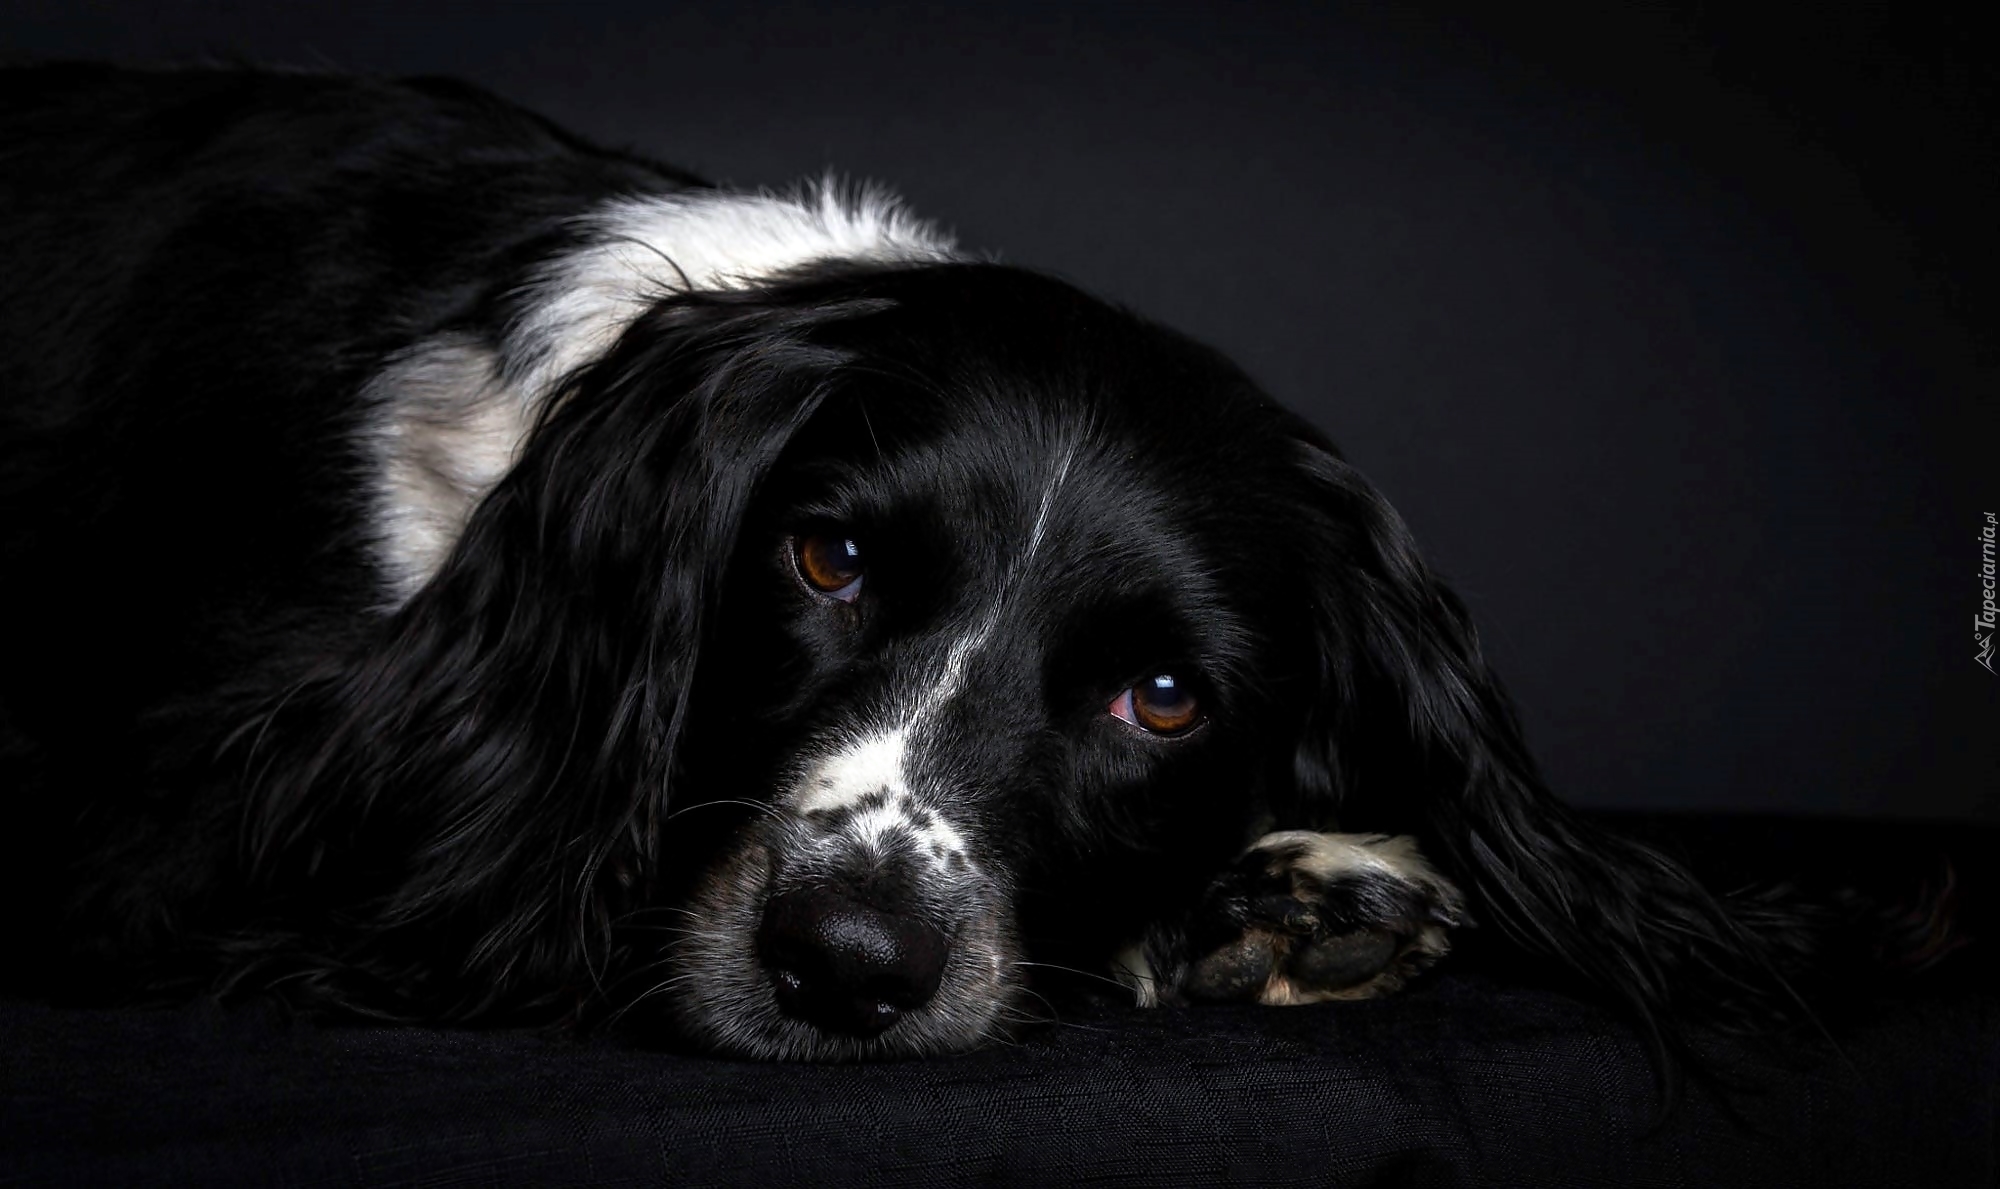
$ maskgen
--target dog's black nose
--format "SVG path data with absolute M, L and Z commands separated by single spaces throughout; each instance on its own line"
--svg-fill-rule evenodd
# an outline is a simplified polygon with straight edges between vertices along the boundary
M 767 903 L 758 937 L 759 949 L 783 1012 L 828 1030 L 869 1038 L 888 1028 L 903 1012 L 925 1005 L 937 990 L 948 957 L 949 943 L 938 929 L 913 917 L 885 912 L 858 901 L 833 888 L 815 888 L 778 894 Z

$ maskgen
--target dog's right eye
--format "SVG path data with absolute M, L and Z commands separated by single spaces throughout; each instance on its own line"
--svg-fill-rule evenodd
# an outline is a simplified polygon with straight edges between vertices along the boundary
M 859 597 L 865 570 L 863 555 L 858 542 L 839 533 L 816 533 L 795 538 L 794 555 L 798 573 L 808 586 L 826 596 L 845 602 L 852 602 Z
M 1200 705 L 1186 682 L 1171 674 L 1159 674 L 1147 680 L 1126 689 L 1113 698 L 1107 709 L 1112 716 L 1152 734 L 1171 736 L 1185 734 L 1201 724 L 1203 717 Z

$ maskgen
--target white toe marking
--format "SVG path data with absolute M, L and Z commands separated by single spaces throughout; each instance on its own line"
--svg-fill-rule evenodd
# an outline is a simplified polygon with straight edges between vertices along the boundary
M 1449 925 L 1463 921 L 1464 895 L 1423 857 L 1413 836 L 1399 835 L 1322 833 L 1309 831 L 1282 831 L 1263 835 L 1250 852 L 1283 851 L 1291 868 L 1329 885 L 1364 875 L 1380 876 L 1417 888 L 1425 894 L 1442 918 L 1415 921 L 1415 934 L 1406 940 L 1392 965 L 1363 984 L 1331 990 L 1300 985 L 1286 975 L 1274 975 L 1257 998 L 1264 1004 L 1283 1005 L 1372 998 L 1400 989 L 1411 975 L 1428 967 L 1450 951 Z
M 1256 842 L 1251 850 L 1262 851 L 1284 848 L 1299 848 L 1304 852 L 1297 861 L 1298 868 L 1323 881 L 1331 881 L 1344 875 L 1372 872 L 1407 882 L 1450 886 L 1422 855 L 1413 837 L 1407 835 L 1343 834 L 1293 830 L 1268 833 Z
M 1154 1008 L 1159 1004 L 1158 979 L 1145 955 L 1143 945 L 1135 942 L 1122 950 L 1113 958 L 1112 971 L 1115 980 L 1132 988 L 1135 998 L 1135 1005 L 1141 1008 Z

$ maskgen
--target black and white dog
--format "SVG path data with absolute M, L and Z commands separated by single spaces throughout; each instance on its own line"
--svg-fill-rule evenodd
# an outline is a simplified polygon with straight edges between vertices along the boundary
M 1112 974 L 1141 1000 L 1297 1003 L 1385 994 L 1444 954 L 1456 926 L 1476 921 L 1487 947 L 1597 991 L 1662 1038 L 1681 1020 L 1781 1006 L 1790 924 L 1723 906 L 1668 860 L 1580 821 L 1546 794 L 1460 604 L 1425 565 L 1393 511 L 1323 438 L 1209 349 L 1045 277 L 972 259 L 877 193 L 739 194 L 581 140 L 464 85 L 242 72 L 42 68 L 0 82 L 0 568 L 0 774 L 10 926 L 47 969 L 99 988 L 272 988 L 307 1006 L 403 1020 L 655 1021 L 715 1050 L 774 1057 L 869 1057 L 966 1049 L 1026 1017 L 1031 975 L 1059 967 Z

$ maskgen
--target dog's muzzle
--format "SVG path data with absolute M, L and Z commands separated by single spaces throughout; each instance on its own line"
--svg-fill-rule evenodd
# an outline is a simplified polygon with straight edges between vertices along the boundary
M 1002 1027 L 1019 986 L 1010 889 L 974 859 L 967 837 L 934 805 L 911 790 L 898 765 L 859 768 L 867 780 L 848 779 L 836 760 L 821 764 L 752 824 L 705 877 L 690 906 L 691 921 L 674 947 L 671 997 L 675 1013 L 693 1035 L 716 1048 L 759 1057 L 838 1059 L 947 1052 L 973 1047 Z

